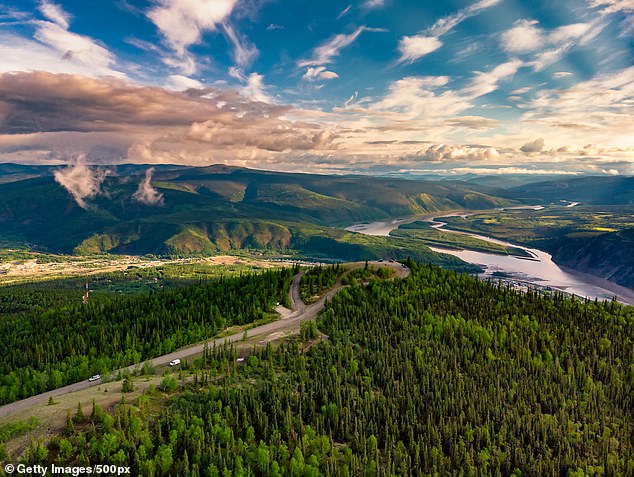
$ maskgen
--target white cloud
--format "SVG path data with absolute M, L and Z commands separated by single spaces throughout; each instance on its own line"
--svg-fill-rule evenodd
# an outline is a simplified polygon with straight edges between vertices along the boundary
M 91 66 L 98 70 L 109 70 L 115 62 L 114 55 L 104 47 L 97 43 L 91 38 L 73 33 L 67 30 L 56 23 L 48 22 L 37 22 L 37 28 L 34 37 L 42 43 L 51 47 L 59 53 L 62 60 L 67 60 Z
M 593 8 L 598 8 L 602 14 L 606 14 L 615 13 L 621 11 L 626 12 L 630 12 L 634 11 L 634 0 L 589 0 L 588 3 Z
M 376 9 L 384 7 L 385 3 L 385 0 L 366 0 L 363 5 L 365 9 Z
M 566 25 L 556 28 L 549 32 L 537 26 L 538 22 L 534 20 L 526 19 L 515 21 L 514 27 L 505 32 L 501 36 L 501 45 L 504 50 L 511 53 L 527 53 L 536 51 L 546 46 L 556 47 L 568 44 L 569 42 L 578 40 L 585 36 L 591 29 L 592 25 L 588 23 L 579 23 Z
M 470 107 L 470 103 L 451 90 L 440 92 L 436 91 L 449 82 L 449 77 L 418 77 L 410 76 L 394 81 L 389 85 L 388 92 L 382 99 L 369 105 L 368 110 L 375 113 L 382 112 L 396 113 L 398 117 L 403 119 L 432 118 L 444 117 L 458 113 Z
M 500 81 L 512 77 L 523 64 L 520 60 L 512 60 L 497 66 L 492 70 L 488 72 L 478 72 L 470 84 L 461 90 L 462 94 L 472 98 L 476 98 L 490 93 L 496 90 Z
M 591 24 L 583 23 L 578 23 L 561 26 L 555 29 L 548 35 L 549 42 L 553 44 L 559 44 L 578 39 L 585 35 L 589 31 L 592 26 Z
M 442 44 L 439 37 L 449 32 L 462 22 L 484 10 L 498 4 L 502 0 L 481 0 L 451 15 L 441 18 L 434 23 L 431 27 L 420 33 L 415 35 L 402 37 L 399 43 L 399 50 L 401 54 L 399 62 L 413 62 L 434 51 L 440 48 Z
M 53 174 L 56 181 L 65 188 L 73 197 L 79 206 L 85 209 L 89 208 L 86 199 L 93 198 L 100 193 L 100 187 L 107 174 L 105 171 L 100 171 L 92 169 L 86 164 L 85 156 L 81 155 L 75 158 L 67 168 L 55 170 Z
M 503 33 L 501 37 L 502 47 L 505 51 L 513 53 L 522 53 L 534 51 L 542 47 L 545 41 L 545 37 L 541 29 L 535 26 L 538 22 L 534 20 L 528 20 L 524 19 L 516 21 L 513 28 Z
M 430 146 L 425 150 L 420 152 L 416 157 L 422 160 L 433 162 L 460 161 L 477 161 L 496 160 L 501 156 L 494 147 L 478 147 L 457 145 L 435 144 Z
M 163 194 L 158 192 L 151 184 L 151 179 L 154 171 L 154 167 L 147 169 L 144 179 L 140 182 L 136 191 L 133 195 L 134 200 L 149 206 L 162 206 L 164 203 Z
M 442 42 L 437 38 L 432 36 L 416 35 L 414 36 L 406 36 L 402 37 L 399 43 L 399 49 L 401 56 L 398 62 L 403 62 L 407 61 L 412 62 L 438 49 L 442 46 Z
M 190 89 L 199 89 L 203 87 L 203 85 L 200 81 L 181 75 L 170 75 L 167 79 L 165 86 L 168 89 L 179 91 L 184 91 Z
M 247 85 L 239 92 L 242 96 L 253 101 L 267 103 L 271 104 L 275 102 L 265 91 L 265 86 L 263 82 L 263 75 L 256 73 L 251 73 L 247 79 Z
M 338 74 L 332 71 L 328 70 L 323 66 L 318 66 L 316 67 L 309 67 L 306 72 L 303 76 L 303 79 L 308 81 L 325 80 L 329 80 L 339 78 Z
M 447 33 L 453 29 L 462 22 L 467 19 L 476 15 L 484 10 L 494 6 L 503 0 L 481 0 L 451 15 L 439 19 L 426 31 L 429 35 L 438 37 Z
M 87 76 L 112 76 L 125 77 L 122 72 L 115 70 L 116 58 L 109 50 L 90 37 L 74 33 L 68 30 L 70 17 L 61 7 L 49 1 L 42 1 L 38 7 L 44 16 L 51 21 L 37 20 L 31 22 L 35 29 L 34 37 L 36 41 L 9 33 L 0 34 L 0 73 L 15 71 L 34 71 L 38 70 L 61 73 L 83 74 Z
M 232 26 L 227 23 L 223 23 L 223 28 L 226 34 L 233 46 L 233 55 L 236 65 L 242 68 L 248 68 L 258 56 L 259 52 L 255 45 L 249 43 L 246 38 L 236 33 Z
M 41 13 L 48 19 L 57 24 L 64 29 L 68 29 L 69 25 L 69 21 L 70 17 L 61 7 L 47 0 L 43 0 L 38 7 Z
M 185 72 L 189 74 L 196 70 L 191 68 L 193 59 L 187 51 L 188 46 L 200 42 L 203 32 L 215 30 L 228 19 L 238 0 L 159 0 L 146 14 L 159 30 L 170 48 L 175 51 L 177 55 L 184 58 L 185 62 L 180 65 L 178 61 L 172 58 L 164 58 L 165 62 L 173 66 L 179 66 Z
M 372 102 L 366 107 L 361 107 L 362 103 L 370 100 L 358 100 L 354 103 L 349 103 L 346 109 L 366 114 L 374 120 L 411 121 L 415 120 L 426 121 L 434 121 L 440 118 L 450 118 L 474 106 L 475 99 L 495 91 L 499 87 L 499 83 L 512 77 L 523 64 L 520 60 L 514 60 L 499 65 L 487 72 L 477 72 L 467 85 L 459 89 L 444 88 L 449 82 L 449 78 L 445 76 L 410 76 L 394 81 L 389 85 L 387 94 L 379 100 Z
M 559 88 L 539 91 L 527 106 L 527 110 L 522 117 L 525 129 L 529 126 L 540 134 L 556 134 L 558 142 L 586 144 L 591 141 L 600 144 L 611 145 L 634 146 L 634 127 L 632 121 L 632 108 L 634 104 L 634 66 L 617 71 L 598 75 L 589 80 L 577 83 L 566 89 Z
M 361 33 L 367 29 L 365 26 L 361 26 L 353 32 L 349 34 L 337 34 L 329 40 L 314 49 L 311 58 L 306 60 L 301 60 L 297 65 L 301 67 L 312 66 L 317 66 L 332 63 L 335 57 L 339 56 L 340 51 L 353 43 L 358 38 Z
M 597 22 L 587 23 L 578 23 L 561 26 L 549 31 L 539 27 L 537 21 L 529 19 L 523 19 L 515 22 L 514 27 L 500 35 L 500 41 L 502 49 L 511 54 L 533 54 L 533 59 L 530 65 L 536 71 L 540 71 L 560 60 L 567 52 L 577 44 L 586 45 L 591 41 L 601 32 L 605 25 Z
M 352 4 L 350 4 L 338 14 L 336 18 L 338 20 L 345 16 L 349 13 L 352 8 Z
M 552 76 L 553 76 L 554 79 L 559 79 L 569 77 L 574 75 L 573 73 L 565 71 L 562 71 L 558 72 L 554 72 Z

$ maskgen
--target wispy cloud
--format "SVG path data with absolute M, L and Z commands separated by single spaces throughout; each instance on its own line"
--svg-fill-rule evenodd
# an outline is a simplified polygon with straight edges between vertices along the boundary
M 333 37 L 314 49 L 311 58 L 299 61 L 298 63 L 298 67 L 316 66 L 328 64 L 332 63 L 336 57 L 340 54 L 340 51 L 353 43 L 367 28 L 366 26 L 360 26 L 353 32 L 349 34 L 338 34 Z
M 183 91 L 194 88 L 199 89 L 203 87 L 203 85 L 200 81 L 181 75 L 169 75 L 164 86 L 168 89 L 179 91 Z
M 399 62 L 413 62 L 439 49 L 443 44 L 440 37 L 448 33 L 465 20 L 499 3 L 502 0 L 481 0 L 453 14 L 439 19 L 429 28 L 415 35 L 402 37 L 399 43 L 399 50 L 401 54 Z
M 148 206 L 162 206 L 164 203 L 164 199 L 163 194 L 158 192 L 151 184 L 151 179 L 154 171 L 153 167 L 146 170 L 144 179 L 140 182 L 136 191 L 133 195 L 133 199 Z
M 43 0 L 38 7 L 41 13 L 47 18 L 61 27 L 65 29 L 69 29 L 69 24 L 70 16 L 59 6 L 47 0 Z
M 263 79 L 264 79 L 263 75 L 256 73 L 251 73 L 248 77 L 246 86 L 240 90 L 240 94 L 246 98 L 253 101 L 271 104 L 275 103 L 274 99 L 270 95 L 266 93 L 266 88 Z
M 591 7 L 599 9 L 602 14 L 606 14 L 615 13 L 620 11 L 625 12 L 634 12 L 634 0 L 588 0 L 588 2 Z
M 385 0 L 367 0 L 363 3 L 363 7 L 367 9 L 376 9 L 383 8 L 385 5 Z
M 247 38 L 238 34 L 230 24 L 224 22 L 223 26 L 223 30 L 233 46 L 233 57 L 236 65 L 241 68 L 246 68 L 250 67 L 259 54 L 257 47 L 249 42 Z
M 402 37 L 399 43 L 399 50 L 401 54 L 399 62 L 409 62 L 411 63 L 424 56 L 438 49 L 442 46 L 442 42 L 437 37 L 421 35 L 415 35 Z
M 576 139 L 584 144 L 593 141 L 606 144 L 619 144 L 634 146 L 634 128 L 632 124 L 632 104 L 634 104 L 634 66 L 613 72 L 597 75 L 589 80 L 577 83 L 566 89 L 551 89 L 539 91 L 528 105 L 527 109 L 522 118 L 526 127 L 540 128 L 551 135 L 554 129 L 563 140 L 572 141 Z
M 101 185 L 107 174 L 105 171 L 91 168 L 87 165 L 84 155 L 80 155 L 75 158 L 68 167 L 54 171 L 54 179 L 71 194 L 79 206 L 85 209 L 89 207 L 87 199 L 91 199 L 100 193 Z
M 502 0 L 480 0 L 461 10 L 460 10 L 454 14 L 444 17 L 436 21 L 426 32 L 427 34 L 438 37 L 444 35 L 452 30 L 461 23 L 467 19 L 472 17 L 487 9 L 499 4 Z
M 604 27 L 600 22 L 586 23 L 579 23 L 564 25 L 550 30 L 546 30 L 538 26 L 540 22 L 530 19 L 523 19 L 515 22 L 514 26 L 500 35 L 500 42 L 502 49 L 511 54 L 518 55 L 530 54 L 534 57 L 530 64 L 536 71 L 540 71 L 560 60 L 567 52 L 577 44 L 587 44 L 599 34 Z
M 338 78 L 338 74 L 332 71 L 327 70 L 325 66 L 318 66 L 316 67 L 309 67 L 306 72 L 302 78 L 308 81 L 325 80 L 329 80 Z
M 48 1 L 40 2 L 39 9 L 46 20 L 34 20 L 30 22 L 35 28 L 34 37 L 36 41 L 8 33 L 0 33 L 0 73 L 12 71 L 39 70 L 58 72 L 79 73 L 91 76 L 126 76 L 120 71 L 116 70 L 116 60 L 115 55 L 97 41 L 90 37 L 74 33 L 69 30 L 70 24 L 70 16 L 60 6 Z
M 180 67 L 185 74 L 192 74 L 196 68 L 195 62 L 191 54 L 187 51 L 188 47 L 201 41 L 204 31 L 214 31 L 227 20 L 239 0 L 159 0 L 156 4 L 146 12 L 147 17 L 154 23 L 161 33 L 167 45 L 176 53 L 180 60 L 168 57 L 163 59 L 168 65 Z
M 302 79 L 312 80 L 317 76 L 321 76 L 321 79 L 332 79 L 338 76 L 336 72 L 319 69 L 326 65 L 333 63 L 343 49 L 353 44 L 363 32 L 384 32 L 387 30 L 380 28 L 371 28 L 364 25 L 359 27 L 353 32 L 349 34 L 337 34 L 314 49 L 310 58 L 301 60 L 297 63 L 300 68 L 308 67 Z M 316 74 L 316 69 L 311 67 L 317 67 L 320 71 Z
M 352 4 L 350 4 L 345 8 L 337 15 L 336 19 L 339 20 L 345 16 L 350 12 L 352 8 Z

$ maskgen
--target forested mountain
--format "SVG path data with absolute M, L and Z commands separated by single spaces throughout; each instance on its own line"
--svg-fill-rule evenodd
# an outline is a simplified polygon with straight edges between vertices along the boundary
M 634 475 L 634 309 L 617 304 L 573 301 L 562 296 L 546 297 L 531 293 L 525 295 L 436 268 L 409 263 L 412 273 L 406 280 L 372 281 L 368 287 L 352 286 L 342 291 L 326 307 L 317 325 L 327 338 L 306 350 L 296 344 L 254 352 L 243 366 L 235 365 L 235 353 L 226 348 L 209 351 L 191 383 L 177 393 L 156 416 L 157 390 L 133 403 L 121 403 L 111 417 L 98 407 L 68 422 L 65 436 L 45 444 L 32 443 L 26 457 L 28 462 L 105 463 L 129 466 L 135 475 L 224 476 L 346 476 L 439 475 L 470 476 L 547 476 Z M 179 387 L 169 375 L 164 382 L 165 391 Z
M 155 169 L 147 186 L 154 191 L 154 203 L 150 205 L 134 198 L 149 166 L 110 166 L 95 198 L 85 198 L 85 208 L 80 207 L 68 191 L 55 181 L 49 167 L 2 165 L 0 169 L 0 188 L 0 242 L 7 244 L 26 244 L 45 251 L 86 254 L 103 252 L 142 254 L 148 253 L 207 254 L 250 248 L 274 250 L 293 250 L 310 254 L 321 238 L 326 237 L 332 242 L 331 247 L 357 241 L 350 233 L 331 228 L 359 222 L 404 216 L 432 211 L 469 208 L 488 208 L 510 203 L 507 199 L 497 198 L 495 189 L 456 181 L 430 182 L 360 176 L 327 176 L 256 171 L 225 166 L 200 167 L 164 166 Z M 351 250 L 336 258 L 359 259 L 358 250 Z

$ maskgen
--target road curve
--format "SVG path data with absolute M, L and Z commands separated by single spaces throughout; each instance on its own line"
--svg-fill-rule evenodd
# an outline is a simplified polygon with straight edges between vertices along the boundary
M 326 300 L 331 301 L 334 296 L 342 287 L 341 275 L 337 281 L 335 286 L 313 304 L 305 305 L 301 299 L 300 290 L 300 283 L 302 271 L 294 276 L 289 293 L 293 310 L 292 314 L 286 318 L 252 328 L 247 331 L 249 337 L 259 336 L 290 329 L 297 325 L 302 321 L 314 320 L 325 305 Z M 103 384 L 101 380 L 91 382 L 84 380 L 18 401 L 0 406 L 0 419 L 31 406 L 47 402 L 50 397 L 55 397 Z M 144 361 L 155 367 L 168 365 L 174 359 L 184 359 L 201 354 L 206 346 L 210 348 L 221 346 L 226 343 L 232 343 L 243 339 L 244 332 L 239 332 L 225 337 L 213 339 L 175 351 L 171 353 Z M 390 267 L 397 271 L 397 277 L 404 278 L 409 275 L 410 270 L 397 262 L 372 262 L 368 265 Z M 136 364 L 111 372 L 111 376 L 122 372 L 133 372 L 142 365 Z M 364 267 L 366 262 L 356 262 L 345 265 L 348 271 Z

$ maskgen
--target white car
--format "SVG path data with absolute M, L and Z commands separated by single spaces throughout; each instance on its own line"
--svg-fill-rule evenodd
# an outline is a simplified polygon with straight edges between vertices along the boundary
M 169 362 L 169 366 L 175 366 L 180 364 L 181 360 L 179 359 L 175 359 Z
M 91 376 L 88 380 L 89 382 L 93 382 L 98 380 L 102 378 L 101 377 L 100 374 L 98 374 Z

